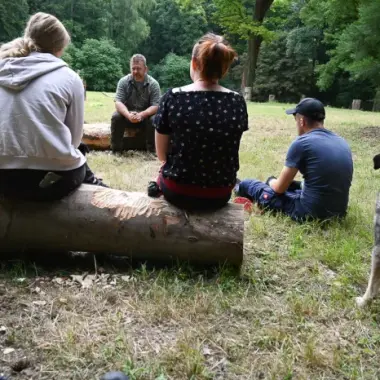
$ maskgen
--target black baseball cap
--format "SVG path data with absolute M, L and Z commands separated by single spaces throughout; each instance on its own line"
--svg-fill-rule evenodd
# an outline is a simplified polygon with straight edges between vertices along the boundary
M 306 98 L 301 100 L 295 108 L 286 110 L 286 114 L 291 115 L 299 114 L 308 117 L 313 120 L 318 121 L 323 121 L 325 118 L 325 109 L 321 101 L 317 99 L 313 98 Z

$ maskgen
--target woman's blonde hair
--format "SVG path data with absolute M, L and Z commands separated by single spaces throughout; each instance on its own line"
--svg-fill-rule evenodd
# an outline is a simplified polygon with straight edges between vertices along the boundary
M 39 12 L 30 17 L 24 32 L 24 36 L 16 39 L 8 43 L 4 44 L 0 47 L 0 59 L 11 57 L 26 57 L 32 52 L 36 51 L 46 53 L 55 53 L 65 48 L 70 42 L 70 36 L 63 24 L 54 16 L 43 12 Z

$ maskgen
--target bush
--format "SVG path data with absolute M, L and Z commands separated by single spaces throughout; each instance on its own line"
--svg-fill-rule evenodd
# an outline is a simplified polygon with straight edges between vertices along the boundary
M 68 66 L 74 70 L 75 70 L 75 58 L 77 54 L 78 51 L 74 45 L 75 44 L 70 44 L 65 50 L 63 55 L 62 58 L 68 65 Z
M 190 76 L 189 72 L 190 68 L 190 58 L 178 56 L 170 52 L 161 62 L 153 67 L 151 71 L 151 75 L 160 83 L 161 88 L 164 93 L 168 88 L 172 88 L 182 86 L 188 84 L 190 81 Z
M 79 50 L 74 47 L 72 47 L 67 50 L 63 58 L 71 67 L 75 71 L 80 71 L 81 76 L 86 82 L 88 90 L 101 91 L 115 91 L 119 79 L 123 76 L 122 67 L 122 54 L 121 50 L 115 47 L 113 42 L 107 39 L 96 40 L 94 39 L 87 39 Z

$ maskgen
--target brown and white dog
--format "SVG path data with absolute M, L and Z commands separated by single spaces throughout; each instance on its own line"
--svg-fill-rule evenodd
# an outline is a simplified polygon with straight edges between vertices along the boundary
M 377 196 L 375 217 L 374 224 L 374 232 L 375 242 L 374 247 L 372 251 L 371 271 L 367 288 L 365 294 L 361 297 L 356 297 L 356 302 L 358 306 L 362 307 L 368 304 L 372 299 L 376 297 L 379 292 L 380 288 L 380 192 Z M 375 171 L 380 168 L 380 154 L 373 157 L 374 166 Z

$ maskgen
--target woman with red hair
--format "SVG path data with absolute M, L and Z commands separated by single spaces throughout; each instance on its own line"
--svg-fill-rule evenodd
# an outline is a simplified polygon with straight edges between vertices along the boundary
M 193 83 L 184 87 L 171 89 L 162 98 L 154 122 L 156 130 L 156 151 L 159 160 L 163 162 L 158 181 L 158 185 L 164 196 L 169 202 L 181 208 L 190 209 L 216 209 L 224 206 L 229 200 L 236 181 L 236 174 L 239 169 L 239 149 L 242 133 L 248 129 L 248 118 L 245 100 L 241 95 L 222 86 L 218 83 L 227 73 L 236 56 L 236 51 L 220 36 L 208 33 L 195 44 L 190 65 L 190 75 Z M 150 189 L 154 188 L 155 183 L 150 183 Z

